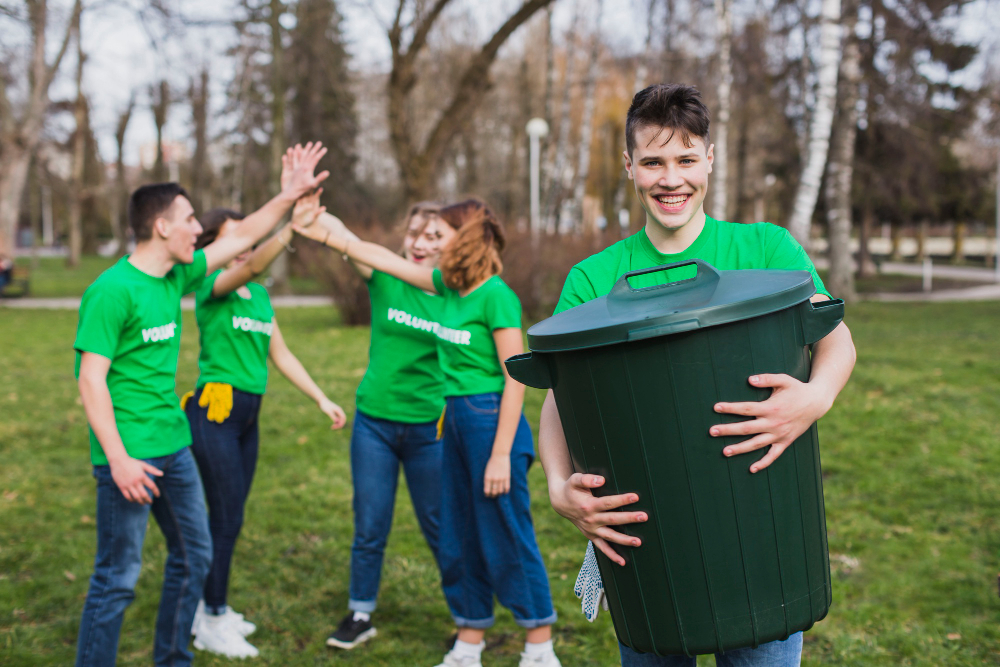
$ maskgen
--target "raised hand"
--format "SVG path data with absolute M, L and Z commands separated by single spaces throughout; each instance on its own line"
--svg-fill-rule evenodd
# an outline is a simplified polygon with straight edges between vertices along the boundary
M 286 152 L 282 159 L 282 174 L 281 179 L 282 195 L 291 200 L 296 200 L 318 187 L 329 175 L 329 171 L 324 171 L 314 176 L 315 168 L 322 157 L 326 154 L 327 150 L 320 142 L 308 142 L 304 148 L 298 144 Z
M 311 226 L 326 209 L 319 204 L 321 194 L 323 190 L 320 188 L 313 193 L 305 196 L 298 199 L 294 207 L 292 217 L 292 223 L 294 227 L 300 227 L 305 228 Z

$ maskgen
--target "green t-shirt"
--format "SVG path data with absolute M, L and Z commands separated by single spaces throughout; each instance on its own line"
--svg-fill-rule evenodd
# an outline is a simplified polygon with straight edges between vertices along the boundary
M 274 325 L 274 312 L 266 288 L 256 283 L 247 283 L 251 298 L 240 296 L 237 289 L 221 297 L 212 297 L 213 284 L 221 273 L 221 269 L 205 279 L 196 294 L 196 316 L 200 334 L 199 377 L 196 385 L 201 388 L 208 382 L 226 383 L 241 391 L 261 395 L 266 391 L 268 373 L 267 360 L 270 341 Z
M 806 252 L 785 229 L 770 223 L 741 224 L 719 221 L 706 216 L 705 227 L 694 242 L 680 254 L 662 254 L 654 247 L 644 229 L 575 265 L 568 274 L 555 312 L 560 312 L 609 293 L 615 282 L 627 272 L 695 258 L 705 261 L 720 270 L 751 269 L 781 269 L 810 271 L 818 293 L 830 296 Z M 697 267 L 685 266 L 674 270 L 643 275 L 629 280 L 636 289 L 694 277 Z
M 464 396 L 503 391 L 505 379 L 500 363 L 492 333 L 497 328 L 521 328 L 521 305 L 516 293 L 498 276 L 494 276 L 468 295 L 461 297 L 457 291 L 447 288 L 439 270 L 435 269 L 433 276 L 435 287 L 446 298 L 440 326 L 437 332 L 441 364 L 445 377 L 445 396 Z
M 444 407 L 444 376 L 438 358 L 436 332 L 444 300 L 441 296 L 429 294 L 385 273 L 374 270 L 368 282 L 372 313 L 368 368 L 358 388 L 356 399 L 358 409 L 369 416 L 405 423 L 423 423 L 438 419 Z
M 204 251 L 196 251 L 192 264 L 177 264 L 162 278 L 151 276 L 131 265 L 126 256 L 107 270 L 86 290 L 81 302 L 77 335 L 73 346 L 76 351 L 75 374 L 79 378 L 81 352 L 90 352 L 111 359 L 107 380 L 118 430 L 128 454 L 135 458 L 149 458 L 169 455 L 191 444 L 190 429 L 175 392 L 175 379 L 180 345 L 182 322 L 180 303 L 181 296 L 196 289 L 205 278 L 206 262 Z M 90 433 L 91 459 L 95 465 L 107 465 L 107 459 L 92 429 Z

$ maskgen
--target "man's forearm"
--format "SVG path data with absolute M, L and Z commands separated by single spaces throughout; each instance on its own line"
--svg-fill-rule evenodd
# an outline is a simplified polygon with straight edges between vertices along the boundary
M 112 400 L 106 383 L 95 379 L 89 378 L 81 374 L 78 384 L 87 419 L 109 463 L 129 456 L 125 448 L 116 424 Z
M 539 458 L 546 476 L 550 492 L 556 488 L 560 488 L 574 472 L 566 438 L 552 391 L 549 390 L 542 407 L 539 426 L 538 446 Z
M 856 353 L 851 334 L 847 326 L 842 322 L 829 334 L 813 345 L 812 367 L 809 384 L 821 387 L 827 400 L 826 411 L 830 408 L 837 397 L 848 381 L 856 361 Z
M 258 210 L 247 216 L 233 232 L 205 247 L 208 274 L 227 264 L 234 258 L 250 249 L 272 230 L 290 210 L 295 201 L 283 193 L 279 193 Z

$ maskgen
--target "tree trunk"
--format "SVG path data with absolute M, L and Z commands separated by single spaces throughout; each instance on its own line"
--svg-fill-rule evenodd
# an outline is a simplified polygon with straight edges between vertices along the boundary
M 863 207 L 859 229 L 859 248 L 857 256 L 857 278 L 863 278 L 872 277 L 875 273 L 875 266 L 870 251 L 869 245 L 872 234 L 874 219 L 874 215 L 871 206 L 867 205 Z
M 195 148 L 191 163 L 191 185 L 192 205 L 199 214 L 204 213 L 207 207 L 206 194 L 209 189 L 210 168 L 208 164 L 208 143 L 207 132 L 209 71 L 205 66 L 200 73 L 197 83 L 192 79 L 189 88 L 189 96 L 192 113 L 192 120 L 194 132 Z
M 840 55 L 840 0 L 822 0 L 820 44 L 820 55 L 817 69 L 818 81 L 815 106 L 810 125 L 807 158 L 800 179 L 788 227 L 790 232 L 808 252 L 810 248 L 811 223 L 827 158 L 836 98 L 837 78 Z
M 891 226 L 891 250 L 890 259 L 893 261 L 900 261 L 902 258 L 902 242 L 903 228 L 902 224 L 897 222 Z
M 856 301 L 853 260 L 850 246 L 852 222 L 852 199 L 851 195 L 857 130 L 857 105 L 860 94 L 861 73 L 860 68 L 860 50 L 855 31 L 857 19 L 857 6 L 853 0 L 847 0 L 845 7 L 845 44 L 840 66 L 837 100 L 836 127 L 832 134 L 835 142 L 830 151 L 827 192 L 829 201 L 828 212 L 830 269 L 829 279 L 831 292 L 848 303 Z
M 0 162 L 0 253 L 13 255 L 16 244 L 16 234 L 28 169 L 41 135 L 49 102 L 49 88 L 69 45 L 73 26 L 82 10 L 82 0 L 75 0 L 60 46 L 51 64 L 46 61 L 48 8 L 46 0 L 37 0 L 26 5 L 31 35 L 31 55 L 28 70 L 28 88 L 23 111 L 18 119 L 15 115 L 6 89 L 6 77 L 0 77 L 0 154 L 3 158 Z
M 559 130 L 552 150 L 549 155 L 550 161 L 545 165 L 546 183 L 544 188 L 545 200 L 542 210 L 543 227 L 551 234 L 557 226 L 557 213 L 563 194 L 564 173 L 568 159 L 567 155 L 571 125 L 570 109 L 571 105 L 572 81 L 576 62 L 575 53 L 575 41 L 580 15 L 578 4 L 569 33 L 571 37 L 567 45 L 566 63 L 563 81 L 563 94 L 559 114 Z
M 953 250 L 951 260 L 953 264 L 960 264 L 964 262 L 965 258 L 964 243 L 967 227 L 965 222 L 953 222 Z
M 281 158 L 287 148 L 287 143 L 285 127 L 286 89 L 283 73 L 284 59 L 284 49 L 280 19 L 285 10 L 285 6 L 282 0 L 270 0 L 270 15 L 269 20 L 272 54 L 272 59 L 270 71 L 272 102 L 271 108 L 272 130 L 270 145 L 271 151 L 271 170 L 270 187 L 272 195 L 280 191 Z M 289 262 L 287 253 L 281 252 L 271 265 L 270 274 L 273 280 L 272 288 L 277 294 L 289 293 Z
M 590 164 L 590 153 L 593 131 L 592 125 L 595 106 L 596 85 L 599 72 L 600 36 L 600 29 L 603 10 L 603 0 L 599 0 L 598 4 L 596 21 L 588 68 L 584 86 L 583 115 L 581 121 L 577 168 L 575 176 L 573 199 L 573 209 L 574 223 L 579 230 L 583 222 L 583 205 Z
M 127 213 L 127 190 L 123 150 L 126 131 L 134 108 L 135 97 L 133 93 L 124 112 L 119 117 L 115 136 L 117 149 L 115 181 L 111 189 L 112 195 L 112 220 L 113 232 L 118 242 L 117 256 L 121 257 L 126 254 L 129 240 Z
M 733 77 L 731 58 L 732 36 L 732 23 L 731 14 L 727 0 L 714 0 L 717 36 L 719 47 L 719 79 L 717 88 L 718 104 L 714 126 L 715 142 L 713 172 L 713 196 L 711 206 L 711 215 L 718 220 L 727 220 L 728 180 L 728 134 L 730 115 L 731 90 Z
M 86 59 L 82 49 L 79 18 L 78 16 L 74 30 L 77 47 L 76 87 L 77 95 L 74 105 L 75 130 L 72 143 L 72 163 L 68 217 L 69 235 L 69 250 L 66 263 L 68 267 L 75 267 L 79 265 L 82 248 L 82 211 L 84 194 L 84 166 L 87 126 L 87 115 L 86 102 L 82 89 L 83 67 Z
M 921 219 L 918 224 L 917 229 L 917 248 L 916 259 L 921 262 L 928 256 L 926 248 L 929 229 L 929 221 L 926 219 Z
M 168 176 L 163 147 L 163 130 L 166 123 L 170 104 L 170 94 L 169 85 L 166 80 L 162 80 L 157 86 L 150 86 L 150 93 L 157 139 L 155 160 L 153 170 L 153 179 L 158 182 L 164 182 L 168 180 Z

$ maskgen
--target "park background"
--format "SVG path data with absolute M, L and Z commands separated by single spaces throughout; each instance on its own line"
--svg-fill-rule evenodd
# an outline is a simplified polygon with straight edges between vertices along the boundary
M 528 322 L 549 315 L 567 270 L 576 261 L 641 228 L 644 219 L 622 169 L 624 117 L 633 92 L 653 82 L 676 81 L 698 85 L 712 111 L 716 162 L 705 207 L 710 216 L 741 222 L 768 220 L 787 227 L 809 249 L 835 294 L 845 299 L 860 358 L 853 379 L 820 427 L 834 591 L 831 615 L 806 635 L 805 665 L 975 665 L 1000 663 L 996 498 L 1000 497 L 1000 372 L 996 361 L 1000 306 L 996 268 L 997 166 L 1000 161 L 1000 6 L 996 1 L 888 0 L 231 0 L 3 0 L 0 4 L 0 254 L 17 256 L 14 278 L 0 306 L 0 664 L 69 664 L 94 552 L 94 492 L 87 459 L 86 424 L 71 371 L 76 301 L 90 282 L 130 247 L 124 216 L 127 192 L 142 183 L 173 179 L 186 186 L 199 213 L 218 205 L 250 212 L 276 193 L 278 156 L 290 142 L 321 140 L 332 149 L 320 166 L 331 171 L 323 203 L 365 238 L 396 245 L 405 206 L 415 200 L 482 195 L 506 222 L 510 237 L 504 276 L 522 298 Z M 264 405 L 261 461 L 234 567 L 232 601 L 261 627 L 254 636 L 262 664 L 431 665 L 445 652 L 451 628 L 432 562 L 402 488 L 386 563 L 376 640 L 350 653 L 327 650 L 322 642 L 345 609 L 351 524 L 348 431 L 328 432 L 321 417 L 282 377 L 274 377 Z M 333 399 L 353 413 L 353 393 L 366 367 L 368 293 L 336 256 L 302 240 L 265 278 L 290 345 Z M 590 626 L 571 590 L 585 543 L 548 505 L 542 471 L 531 471 L 534 517 L 559 613 L 555 645 L 565 665 L 616 665 L 614 633 L 606 613 Z M 149 661 L 163 554 L 162 537 L 151 529 L 136 601 L 126 616 L 120 656 L 123 665 Z M 489 664 L 516 665 L 521 637 L 506 611 L 489 639 Z M 198 335 L 192 313 L 186 313 L 177 389 L 194 386 Z M 550 131 L 540 139 L 538 211 L 531 213 L 528 119 L 544 118 Z M 529 389 L 525 410 L 535 430 L 542 393 Z M 225 663 L 199 654 L 200 664 Z

